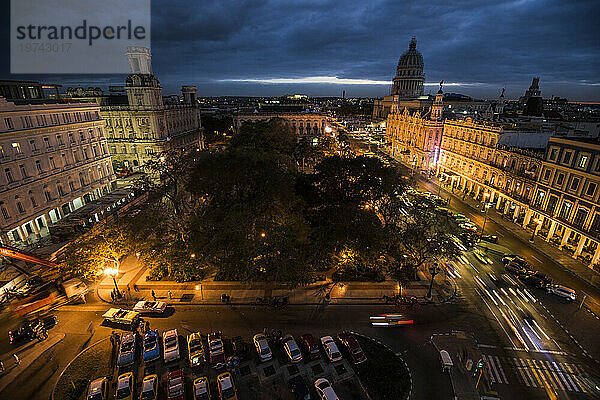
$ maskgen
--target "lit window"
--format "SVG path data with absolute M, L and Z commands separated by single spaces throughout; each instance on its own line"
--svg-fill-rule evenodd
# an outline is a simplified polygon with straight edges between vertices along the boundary
M 588 160 L 589 157 L 586 155 L 582 155 L 579 161 L 578 166 L 580 168 L 586 168 Z

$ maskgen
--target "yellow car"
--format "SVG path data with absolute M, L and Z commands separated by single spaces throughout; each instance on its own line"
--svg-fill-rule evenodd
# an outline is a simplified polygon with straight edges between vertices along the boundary
M 194 400 L 210 400 L 210 394 L 208 378 L 206 377 L 200 377 L 195 379 L 193 383 L 193 388 Z
M 116 394 L 115 398 L 118 400 L 133 400 L 134 387 L 133 372 L 128 372 L 123 374 L 118 377 Z
M 140 395 L 140 400 L 157 400 L 158 384 L 158 378 L 156 374 L 145 376 L 142 382 L 141 394 Z
M 90 383 L 86 400 L 107 400 L 108 396 L 108 381 L 106 377 L 105 377 L 94 380 Z
M 187 336 L 189 360 L 191 366 L 196 367 L 201 366 L 205 361 L 205 354 L 203 345 L 202 338 L 199 332 L 195 332 Z
M 229 372 L 225 372 L 217 376 L 217 384 L 220 396 L 222 400 L 238 400 L 238 399 L 233 382 L 232 376 Z

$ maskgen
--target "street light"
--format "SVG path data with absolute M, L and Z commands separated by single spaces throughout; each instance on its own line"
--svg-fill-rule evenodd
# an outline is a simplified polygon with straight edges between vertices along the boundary
M 112 268 L 108 267 L 104 269 L 104 273 L 108 276 L 112 276 L 113 281 L 115 288 L 117 296 L 117 297 L 121 297 L 121 295 L 118 288 L 116 280 L 116 278 L 115 278 L 118 273 L 118 268 Z
M 437 275 L 440 271 L 441 269 L 439 268 L 437 263 L 433 263 L 429 268 L 429 271 L 431 275 L 431 279 L 430 284 L 427 295 L 428 300 L 429 299 L 431 299 L 431 293 L 435 275 Z
M 486 192 L 485 192 L 483 196 L 483 204 L 484 202 L 483 206 L 482 211 L 485 211 L 486 209 L 487 203 L 487 199 L 490 195 L 490 193 Z
M 480 242 L 484 233 L 485 228 L 488 216 L 487 210 L 491 204 L 489 203 L 484 203 L 484 209 L 483 207 L 484 217 L 484 222 L 482 226 L 482 229 L 480 235 L 479 240 Z
M 534 242 L 534 238 L 537 230 L 541 225 L 542 221 L 543 220 L 535 218 L 534 221 L 536 225 L 536 226 L 533 230 L 532 234 L 529 240 L 529 241 L 533 243 Z

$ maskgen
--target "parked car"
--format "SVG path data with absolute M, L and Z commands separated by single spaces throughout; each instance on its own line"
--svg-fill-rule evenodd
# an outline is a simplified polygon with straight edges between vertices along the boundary
M 574 290 L 565 286 L 554 284 L 555 285 L 550 285 L 546 288 L 548 292 L 569 301 L 574 301 L 576 298 L 576 294 Z
M 117 384 L 115 399 L 120 400 L 133 400 L 134 388 L 133 372 L 126 372 L 118 377 Z
M 533 270 L 533 267 L 526 260 L 521 257 L 515 257 L 515 258 L 509 261 L 509 264 L 519 267 L 524 270 Z
M 107 400 L 108 396 L 108 379 L 105 377 L 99 378 L 91 382 L 88 389 L 86 400 Z
M 334 362 L 342 360 L 342 356 L 335 342 L 331 336 L 325 336 L 320 338 L 320 340 L 326 355 L 331 362 Z
M 136 325 L 139 319 L 139 313 L 135 311 L 131 310 L 127 310 L 114 308 L 111 308 L 102 316 L 106 322 L 119 324 L 127 326 L 132 327 Z
M 120 345 L 119 352 L 116 364 L 120 367 L 128 365 L 133 364 L 135 360 L 136 340 L 136 336 L 130 333 L 123 336 Z
M 477 231 L 477 227 L 474 225 L 470 223 L 460 223 L 459 226 L 459 228 L 463 229 L 465 231 L 475 232 Z
M 518 279 L 525 284 L 532 287 L 537 288 L 541 288 L 545 287 L 545 284 L 543 280 L 539 278 L 532 274 L 525 273 L 518 275 Z
M 221 399 L 222 400 L 236 400 L 238 399 L 231 374 L 229 372 L 225 372 L 217 376 L 217 385 Z
M 185 400 L 185 377 L 182 369 L 178 369 L 169 373 L 167 377 L 167 396 L 168 400 Z
M 234 355 L 237 356 L 240 361 L 240 362 L 248 360 L 249 356 L 249 350 L 248 345 L 243 339 L 241 336 L 237 336 L 233 338 L 232 339 L 232 346 Z
M 514 254 L 505 254 L 502 259 L 502 263 L 506 265 L 507 264 L 516 259 L 521 259 L 519 260 L 525 261 L 523 258 L 518 255 Z
M 194 400 L 210 400 L 210 392 L 208 379 L 205 375 L 194 380 L 193 384 L 193 388 Z
M 525 269 L 520 265 L 516 263 L 510 262 L 510 263 L 505 265 L 505 270 L 509 273 L 515 275 L 524 274 L 527 270 Z
M 9 344 L 16 345 L 35 339 L 39 330 L 46 330 L 50 329 L 56 325 L 58 320 L 57 316 L 50 316 L 48 317 L 31 319 L 24 322 L 20 325 L 18 329 L 8 331 Z
M 262 333 L 254 335 L 253 340 L 258 355 L 261 362 L 265 362 L 272 359 L 272 353 L 270 348 L 266 336 Z
M 143 360 L 147 363 L 155 360 L 160 358 L 160 352 L 158 340 L 159 335 L 157 330 L 152 330 L 145 333 L 143 339 Z
M 339 400 L 339 399 L 328 380 L 324 378 L 319 378 L 314 382 L 315 389 L 321 400 Z
M 161 314 L 165 312 L 167 306 L 165 302 L 157 301 L 139 301 L 134 306 L 133 310 L 141 314 Z
M 222 335 L 220 331 L 208 333 L 208 343 L 209 351 L 210 363 L 214 368 L 219 369 L 224 367 L 226 358 L 224 346 L 222 339 Z
M 367 359 L 360 345 L 355 337 L 351 333 L 347 331 L 343 331 L 338 334 L 338 339 L 345 349 L 354 364 L 358 364 L 363 362 Z
M 205 362 L 205 353 L 202 341 L 201 333 L 195 332 L 187 336 L 188 353 L 190 365 L 193 367 L 199 366 Z
M 176 329 L 172 329 L 163 333 L 163 352 L 164 362 L 166 363 L 178 360 L 180 359 L 180 354 L 178 333 Z
M 547 286 L 551 284 L 552 283 L 552 279 L 545 274 L 538 271 L 535 271 L 533 275 L 544 282 L 544 286 Z
M 309 390 L 302 376 L 303 375 L 297 375 L 290 379 L 289 384 L 292 392 L 295 396 L 297 400 L 310 400 L 310 395 Z
M 319 348 L 318 343 L 312 334 L 305 334 L 301 336 L 301 342 L 303 346 L 306 356 L 311 360 L 316 360 L 321 358 L 321 353 Z
M 481 238 L 484 242 L 485 241 L 492 243 L 498 243 L 498 237 L 495 235 L 482 235 Z
M 288 357 L 292 363 L 296 363 L 302 361 L 302 355 L 300 350 L 297 344 L 292 335 L 288 334 L 281 339 L 281 342 Z
M 140 400 L 156 400 L 158 391 L 158 376 L 155 374 L 151 375 L 145 376 L 142 382 L 141 394 L 140 395 Z

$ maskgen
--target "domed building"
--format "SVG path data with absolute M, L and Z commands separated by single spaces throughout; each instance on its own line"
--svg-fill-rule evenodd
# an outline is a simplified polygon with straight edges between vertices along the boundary
M 393 78 L 392 95 L 397 95 L 404 98 L 409 97 L 417 97 L 423 95 L 425 78 L 423 72 L 424 64 L 422 54 L 416 48 L 416 38 L 413 36 L 409 44 L 409 48 L 400 58 L 397 67 L 396 76 Z

